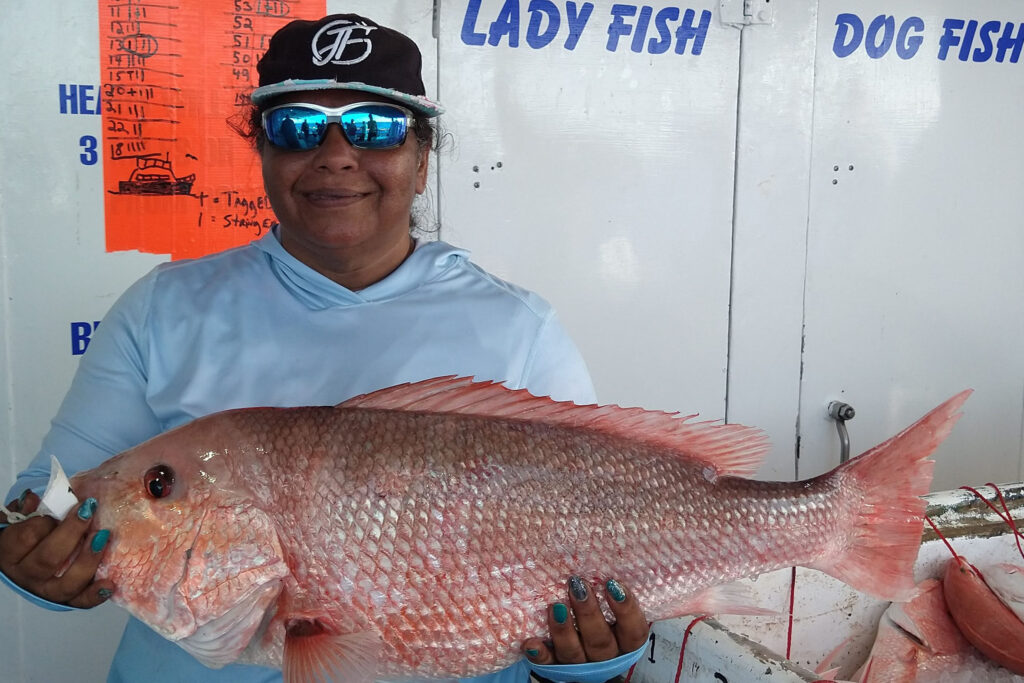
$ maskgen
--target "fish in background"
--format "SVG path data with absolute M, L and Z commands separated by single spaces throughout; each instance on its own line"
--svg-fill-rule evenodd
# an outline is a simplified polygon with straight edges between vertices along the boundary
M 986 584 L 1005 606 L 1013 612 L 1020 621 L 1024 622 L 1024 566 L 1015 565 L 1008 563 L 980 564 L 976 565 L 977 571 L 983 576 Z
M 149 440 L 72 479 L 75 493 L 101 501 L 94 525 L 116 530 L 98 573 L 118 586 L 112 600 L 213 668 L 238 660 L 283 668 L 286 682 L 316 680 L 316 669 L 348 682 L 400 677 L 466 678 L 499 670 L 519 660 L 521 638 L 547 633 L 546 605 L 564 599 L 564 581 L 573 574 L 594 582 L 614 577 L 632 589 L 651 621 L 699 613 L 763 613 L 733 586 L 738 579 L 793 565 L 816 568 L 881 599 L 904 600 L 914 592 L 912 573 L 933 466 L 928 457 L 951 430 L 970 391 L 957 395 L 896 436 L 824 475 L 800 482 L 751 481 L 768 445 L 761 431 L 737 425 L 719 425 L 633 408 L 578 406 L 463 378 L 439 378 L 358 396 L 335 407 L 243 409 L 213 414 Z
M 1017 674 L 1024 674 L 1024 622 L 1021 618 L 1024 593 L 1024 576 L 1022 568 L 1006 564 L 975 567 L 960 555 L 949 561 L 943 578 L 944 594 L 952 617 L 967 640 L 992 661 Z
M 938 677 L 942 672 L 957 671 L 963 667 L 971 650 L 971 646 L 960 632 L 949 613 L 943 593 L 943 581 L 933 578 L 919 583 L 917 595 L 905 603 L 893 602 L 882 615 L 875 640 L 866 662 L 854 676 L 854 680 L 863 683 L 909 683 Z
M 996 681 L 1024 681 L 1018 674 L 1024 674 L 1024 567 L 1006 563 L 971 564 L 943 538 L 953 557 L 941 572 L 941 578 L 929 578 L 918 584 L 916 595 L 904 603 L 893 602 L 883 614 L 868 658 L 853 676 L 858 683 L 968 683 L 975 680 Z M 823 671 L 849 644 L 852 637 L 835 649 L 818 668 Z M 1010 526 L 1014 534 L 1020 535 L 1004 502 L 1004 514 L 990 505 Z M 995 486 L 1001 502 L 1002 495 Z

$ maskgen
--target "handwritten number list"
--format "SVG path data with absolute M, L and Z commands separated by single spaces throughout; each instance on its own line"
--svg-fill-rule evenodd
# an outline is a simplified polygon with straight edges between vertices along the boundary
M 275 221 L 263 191 L 256 152 L 231 127 L 245 119 L 250 94 L 257 81 L 256 64 L 276 30 L 295 17 L 316 18 L 325 14 L 325 0 L 217 0 L 212 2 L 99 0 L 106 236 L 108 251 L 132 250 L 170 254 L 173 259 L 194 257 L 244 243 L 262 235 Z

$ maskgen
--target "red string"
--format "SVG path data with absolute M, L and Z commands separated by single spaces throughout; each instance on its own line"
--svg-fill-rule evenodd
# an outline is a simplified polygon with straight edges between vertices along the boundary
M 694 618 L 687 627 L 685 631 L 681 647 L 674 683 L 678 683 L 682 671 L 686 646 L 692 628 L 699 622 L 710 617 L 707 614 Z
M 1022 533 L 1018 529 L 1014 519 L 1011 514 L 1001 491 L 995 484 L 991 483 L 986 484 L 994 489 L 1006 515 L 1004 519 L 1009 525 L 1013 531 L 1018 550 L 1022 557 L 1024 557 L 1024 550 L 1021 546 Z
M 790 659 L 792 642 L 794 619 L 795 585 L 796 577 L 796 567 L 791 567 L 791 582 L 789 600 L 789 617 L 787 634 L 786 659 Z
M 993 488 L 1005 512 L 1001 511 L 996 507 L 984 496 L 972 487 L 966 486 L 962 486 L 959 488 L 972 492 L 995 512 L 1000 519 L 1009 525 L 1013 532 L 1019 553 L 1024 557 L 1024 548 L 1022 548 L 1020 539 L 1024 536 L 1018 528 L 1011 514 L 1000 489 L 995 484 L 989 483 L 985 485 Z
M 933 529 L 938 536 L 944 543 L 947 547 L 955 559 L 959 556 L 953 548 L 951 544 L 934 523 L 926 514 L 924 518 L 929 524 Z
M 629 670 L 624 680 L 624 683 L 630 683 L 631 678 L 633 674 L 635 668 L 638 662 L 632 665 Z

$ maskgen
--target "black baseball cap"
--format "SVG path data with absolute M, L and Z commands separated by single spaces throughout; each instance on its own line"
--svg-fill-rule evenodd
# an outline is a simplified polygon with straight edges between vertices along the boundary
M 315 21 L 295 20 L 278 30 L 271 38 L 268 49 L 258 63 L 259 87 L 250 95 L 257 106 L 278 95 L 291 92 L 342 89 L 374 93 L 395 100 L 431 118 L 444 112 L 440 105 L 426 98 L 421 73 L 422 57 L 417 45 L 406 35 L 356 14 L 334 14 Z

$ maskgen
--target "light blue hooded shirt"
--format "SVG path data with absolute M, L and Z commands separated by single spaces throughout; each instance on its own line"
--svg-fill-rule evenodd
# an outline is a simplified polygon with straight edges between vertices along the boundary
M 97 330 L 37 456 L 18 478 L 6 501 L 28 488 L 41 493 L 49 476 L 49 454 L 56 455 L 70 476 L 165 431 L 211 413 L 234 408 L 260 406 L 333 405 L 360 394 L 397 384 L 447 375 L 471 376 L 582 404 L 594 402 L 594 392 L 585 364 L 548 303 L 533 293 L 492 276 L 469 261 L 467 252 L 442 242 L 422 243 L 391 275 L 358 292 L 346 289 L 292 257 L 279 243 L 276 229 L 254 243 L 199 259 L 162 264 L 131 286 L 112 307 Z M 281 681 L 279 670 L 234 664 L 212 671 L 132 617 L 126 628 L 109 673 L 108 682 L 199 683 Z M 567 666 L 534 666 L 525 660 L 500 672 L 470 680 L 489 683 L 524 683 L 531 668 L 547 679 L 596 683 L 624 672 L 641 656 L 642 650 L 606 662 Z M 54 610 L 70 609 L 28 594 L 0 574 L 0 580 L 36 604 Z

